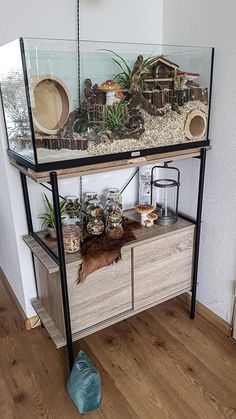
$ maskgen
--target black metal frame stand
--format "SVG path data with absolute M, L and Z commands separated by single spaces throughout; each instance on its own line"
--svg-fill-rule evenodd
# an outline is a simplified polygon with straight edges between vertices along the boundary
M 34 232 L 27 183 L 27 179 L 25 174 L 21 172 L 21 179 L 29 234 L 33 237 L 52 259 L 57 263 L 59 267 L 63 304 L 64 319 L 65 325 L 66 339 L 68 358 L 70 370 L 71 370 L 74 362 L 71 325 L 68 292 L 65 257 L 63 241 L 62 224 L 60 214 L 60 205 L 58 185 L 58 177 L 56 172 L 50 172 L 50 181 L 53 200 L 55 220 L 55 224 L 57 236 L 58 256 L 54 253 L 38 235 L 38 234 Z M 195 233 L 194 254 L 193 261 L 192 296 L 191 303 L 190 318 L 194 319 L 195 315 L 198 270 L 201 227 L 201 223 L 204 185 L 206 156 L 206 148 L 201 148 L 199 159 L 200 159 L 199 181 L 198 190 L 197 213 L 196 218 L 193 218 L 185 214 L 178 214 L 183 218 L 195 224 L 196 228 Z
M 199 175 L 198 198 L 197 207 L 196 226 L 195 235 L 194 252 L 193 269 L 192 290 L 191 309 L 190 314 L 190 318 L 195 319 L 196 303 L 197 281 L 198 275 L 199 253 L 200 243 L 201 228 L 202 218 L 202 209 L 203 199 L 204 185 L 205 175 L 206 153 L 206 148 L 202 148 L 200 154 L 200 168 Z
M 62 294 L 64 315 L 65 328 L 66 336 L 68 357 L 70 369 L 72 369 L 74 360 L 73 351 L 72 336 L 70 315 L 69 302 L 67 279 L 65 257 L 63 239 L 62 227 L 60 211 L 60 206 L 58 186 L 58 180 L 56 172 L 50 172 L 50 178 L 52 190 L 53 202 L 55 218 L 55 225 L 57 237 L 58 250 L 59 264 L 59 269 L 60 273 Z
M 60 206 L 58 184 L 58 178 L 56 172 L 50 172 L 50 180 L 52 192 L 54 210 L 55 220 L 55 227 L 57 236 L 58 256 L 54 253 L 38 235 L 38 234 L 34 232 L 31 211 L 26 175 L 21 172 L 21 180 L 26 213 L 28 229 L 30 234 L 56 263 L 58 264 L 59 268 L 61 284 L 65 328 L 67 349 L 69 366 L 70 370 L 72 369 L 74 360 L 70 313 L 66 270 L 65 255 L 64 251 L 62 227 L 60 212 Z M 37 281 L 35 277 L 36 286 L 37 285 Z

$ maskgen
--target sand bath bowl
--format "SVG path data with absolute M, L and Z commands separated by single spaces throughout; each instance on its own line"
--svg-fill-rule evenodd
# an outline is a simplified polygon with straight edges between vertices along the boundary
M 37 131 L 52 135 L 56 134 L 63 126 L 66 122 L 71 111 L 71 102 L 69 92 L 64 82 L 56 76 L 50 75 L 43 75 L 33 80 L 31 85 L 32 97 L 32 101 L 33 121 Z

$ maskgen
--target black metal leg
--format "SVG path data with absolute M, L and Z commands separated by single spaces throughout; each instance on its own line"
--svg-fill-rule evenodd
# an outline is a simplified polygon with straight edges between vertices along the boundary
M 72 336 L 70 316 L 68 291 L 66 271 L 66 267 L 64 250 L 63 239 L 62 226 L 60 212 L 60 207 L 58 185 L 57 172 L 50 172 L 50 179 L 51 183 L 53 200 L 55 219 L 55 224 L 57 236 L 57 240 L 59 261 L 59 265 L 61 284 L 63 304 L 64 316 L 67 346 L 68 357 L 70 369 L 71 370 L 73 365 L 74 359 L 73 353 Z
M 29 234 L 33 235 L 33 225 L 31 211 L 29 196 L 27 183 L 27 179 L 25 174 L 21 172 L 20 173 L 22 186 L 24 201 L 25 208 L 27 221 L 28 230 Z M 34 271 L 35 283 L 37 297 L 37 299 L 39 295 L 38 292 L 38 287 L 37 283 L 36 274 L 35 263 L 33 253 L 31 252 L 32 257 L 33 271 Z
M 29 233 L 32 233 L 33 231 L 33 226 L 31 212 L 29 197 L 27 183 L 26 175 L 24 173 L 20 172 L 22 186 L 24 201 L 26 213 L 27 223 Z
M 204 183 L 205 171 L 206 153 L 206 149 L 202 147 L 200 154 L 200 165 L 199 182 L 198 193 L 197 212 L 195 236 L 194 256 L 193 267 L 193 275 L 192 292 L 191 307 L 190 318 L 193 319 L 195 318 L 196 301 L 197 283 L 198 270 L 199 254 L 200 239 L 201 229 L 202 207 L 203 199 Z

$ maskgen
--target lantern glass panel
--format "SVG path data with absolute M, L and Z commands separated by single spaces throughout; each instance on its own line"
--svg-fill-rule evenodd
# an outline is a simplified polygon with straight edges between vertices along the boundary
M 175 180 L 169 179 L 160 179 L 154 182 L 154 190 L 155 196 L 154 194 L 156 205 L 156 210 L 159 217 L 159 224 L 163 220 L 169 220 L 168 224 L 173 220 L 174 223 L 177 219 L 177 204 L 178 184 Z

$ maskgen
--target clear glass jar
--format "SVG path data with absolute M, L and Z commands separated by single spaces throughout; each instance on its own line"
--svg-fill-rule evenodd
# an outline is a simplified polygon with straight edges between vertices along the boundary
M 78 225 L 73 224 L 75 225 L 64 225 L 63 228 L 63 240 L 65 253 L 74 253 L 79 251 L 80 249 L 81 234 L 81 230 Z
M 119 188 L 109 188 L 108 193 L 106 197 L 106 206 L 107 202 L 111 200 L 118 203 L 121 207 L 122 209 L 122 194 L 121 196 L 120 192 Z
M 101 218 L 92 218 L 92 216 L 87 224 L 87 230 L 90 235 L 101 235 L 104 231 L 105 227 L 103 221 L 102 222 Z
M 86 211 L 90 201 L 96 199 L 98 199 L 98 196 L 96 192 L 88 192 L 85 194 L 85 198 L 83 204 L 85 212 Z
M 78 215 L 81 210 L 82 207 L 78 197 L 71 195 L 72 196 L 67 196 L 66 199 L 65 209 L 66 213 L 70 216 L 73 216 Z
M 110 198 L 114 193 L 117 194 L 118 192 L 118 195 L 120 191 L 119 188 L 109 188 L 108 191 L 106 198 L 106 200 L 110 199 Z
M 124 232 L 121 222 L 116 223 L 108 222 L 106 229 L 106 234 L 108 238 L 114 240 L 118 239 L 122 237 Z
M 104 212 L 105 218 L 107 222 L 112 222 L 117 223 L 121 221 L 122 219 L 122 210 L 119 204 L 112 201 L 109 201 L 106 206 L 104 210 Z
M 86 214 L 88 218 L 88 219 L 93 218 L 102 218 L 103 216 L 103 208 L 99 200 L 97 199 L 95 199 L 90 201 L 88 206 L 87 209 Z
M 63 224 L 66 225 L 76 225 L 80 227 L 82 229 L 84 222 L 83 214 L 81 213 L 77 215 L 69 215 L 63 220 Z

